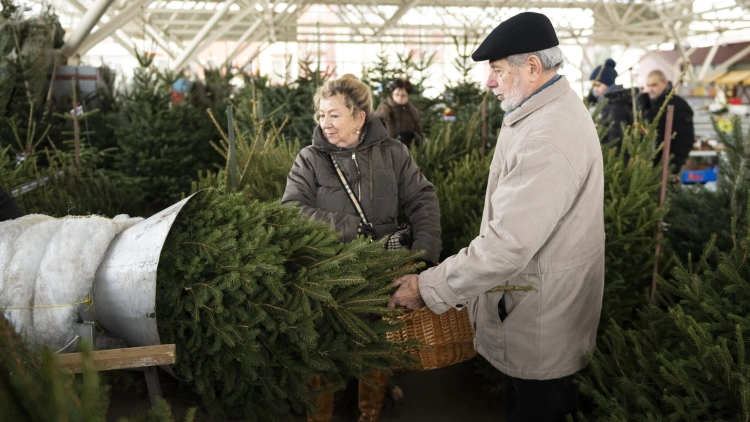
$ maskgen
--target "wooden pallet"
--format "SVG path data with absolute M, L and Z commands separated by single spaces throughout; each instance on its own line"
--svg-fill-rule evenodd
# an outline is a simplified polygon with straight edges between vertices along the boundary
M 97 371 L 105 371 L 110 370 L 139 368 L 173 364 L 175 361 L 175 344 L 164 344 L 154 346 L 136 347 L 117 349 L 94 351 L 90 354 L 92 363 Z M 79 373 L 83 371 L 83 353 L 69 353 L 58 355 L 58 362 L 61 367 L 69 370 L 75 373 Z
M 173 364 L 176 360 L 174 343 L 152 346 L 123 348 L 94 351 L 90 353 L 90 360 L 97 371 L 102 371 L 122 369 L 136 370 L 144 372 L 147 388 L 152 405 L 156 403 L 158 399 L 162 397 L 161 387 L 156 370 L 156 366 Z M 83 369 L 83 362 L 84 358 L 82 353 L 68 353 L 58 355 L 58 364 L 63 368 L 75 373 L 81 373 Z

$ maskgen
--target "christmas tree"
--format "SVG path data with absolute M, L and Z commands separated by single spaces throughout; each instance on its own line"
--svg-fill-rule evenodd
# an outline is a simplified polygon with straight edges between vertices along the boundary
M 57 17 L 49 7 L 35 16 L 25 17 L 26 6 L 11 0 L 1 0 L 2 10 L 0 16 L 0 111 L 0 118 L 7 118 L 17 113 L 23 115 L 34 109 L 40 116 L 43 109 L 47 85 L 47 71 L 54 62 L 54 49 L 59 48 L 63 45 L 64 32 Z
M 119 150 L 117 154 L 116 169 L 129 176 L 142 178 L 146 181 L 141 185 L 148 205 L 143 213 L 149 214 L 174 202 L 184 192 L 188 191 L 192 181 L 199 171 L 211 168 L 219 157 L 209 144 L 213 131 L 210 120 L 205 111 L 194 108 L 188 104 L 172 105 L 170 88 L 174 75 L 166 76 L 152 66 L 153 56 L 139 55 L 140 68 L 135 69 L 132 89 L 123 95 L 120 119 L 116 129 Z
M 240 125 L 238 121 L 233 122 L 236 137 L 235 144 L 235 155 L 236 178 L 234 190 L 242 193 L 249 198 L 264 201 L 281 198 L 285 189 L 287 176 L 289 171 L 300 148 L 299 142 L 288 142 L 282 133 L 286 122 L 282 122 L 282 126 L 277 128 L 271 123 L 258 122 L 251 118 L 256 131 L 245 135 L 245 131 L 240 130 Z M 218 153 L 227 160 L 225 167 L 215 172 L 209 171 L 200 173 L 197 181 L 193 182 L 191 189 L 193 193 L 206 188 L 217 188 L 228 192 L 232 190 L 232 186 L 229 153 L 229 140 L 220 123 L 211 116 L 215 125 L 221 136 L 221 140 L 217 143 L 211 143 Z
M 655 138 L 657 133 L 653 124 L 645 132 L 638 130 L 636 126 L 624 127 L 621 150 L 609 145 L 603 145 L 604 174 L 605 182 L 604 212 L 606 240 L 605 249 L 605 286 L 600 328 L 601 332 L 612 318 L 619 324 L 628 326 L 636 311 L 646 304 L 653 274 L 659 224 L 667 211 L 666 206 L 659 204 L 661 167 L 653 167 Z
M 683 262 L 687 261 L 690 255 L 697 256 L 701 253 L 703 245 L 716 235 L 716 245 L 721 250 L 727 250 L 732 246 L 731 219 L 736 217 L 738 225 L 745 226 L 747 193 L 750 188 L 750 133 L 744 134 L 740 116 L 733 119 L 730 131 L 722 130 L 714 119 L 713 124 L 719 140 L 726 147 L 726 151 L 720 154 L 719 176 L 715 192 L 700 185 L 694 186 L 676 185 L 669 193 L 670 211 L 665 220 L 668 224 L 666 235 L 669 240 L 672 253 Z
M 370 86 L 373 96 L 373 105 L 375 110 L 391 93 L 390 83 L 400 74 L 396 68 L 390 62 L 388 52 L 382 47 L 380 52 L 376 53 L 374 65 L 370 68 L 363 68 L 363 76 L 362 81 Z
M 157 288 L 157 312 L 161 341 L 177 344 L 176 374 L 190 384 L 208 409 L 216 415 L 240 415 L 247 420 L 275 421 L 292 411 L 312 410 L 308 380 L 312 374 L 321 374 L 331 389 L 343 388 L 347 379 L 362 376 L 371 368 L 388 369 L 394 366 L 405 366 L 410 363 L 400 346 L 387 342 L 385 332 L 398 327 L 379 318 L 398 316 L 401 311 L 385 308 L 393 279 L 415 269 L 404 265 L 413 258 L 406 252 L 385 251 L 382 243 L 361 239 L 343 245 L 329 226 L 301 218 L 298 209 L 273 202 L 248 201 L 242 194 L 225 194 L 215 190 L 201 192 L 186 204 L 171 230 L 160 259 Z
M 480 148 L 481 136 L 480 127 L 481 123 L 479 113 L 475 113 L 468 122 L 458 121 L 451 123 L 442 122 L 434 125 L 431 141 L 412 146 L 411 151 L 413 158 L 426 178 L 435 185 L 440 202 L 443 249 L 441 254 L 443 258 L 454 254 L 467 245 L 478 235 L 492 152 L 483 155 Z
M 311 142 L 313 130 L 315 123 L 312 117 L 315 111 L 314 95 L 319 86 L 333 75 L 332 69 L 321 69 L 319 61 L 315 66 L 313 59 L 308 56 L 299 60 L 299 76 L 294 82 L 277 85 L 271 85 L 269 77 L 261 75 L 245 75 L 246 85 L 236 95 L 233 102 L 237 110 L 236 114 L 240 129 L 248 136 L 261 130 L 260 125 L 278 127 L 282 136 L 289 140 L 300 140 L 307 145 Z
M 83 374 L 79 377 L 57 366 L 55 353 L 45 348 L 39 356 L 30 352 L 14 329 L 2 315 L 0 315 L 0 421 L 11 421 L 55 422 L 59 421 L 82 422 L 105 421 L 108 407 L 107 388 L 100 383 L 98 375 L 93 367 L 89 353 L 84 346 Z M 152 422 L 174 422 L 168 403 L 160 400 L 154 408 L 147 414 L 137 420 Z M 191 422 L 196 409 L 191 409 L 186 416 L 186 422 Z
M 746 356 L 750 329 L 749 311 L 750 273 L 747 258 L 750 247 L 750 230 L 744 228 L 737 231 L 731 250 L 719 252 L 712 240 L 697 263 L 678 264 L 667 279 L 660 279 L 659 286 L 661 293 L 658 301 L 639 314 L 638 321 L 632 329 L 626 330 L 616 324 L 611 325 L 600 340 L 598 349 L 590 358 L 590 369 L 585 376 L 579 377 L 580 392 L 594 400 L 595 408 L 588 416 L 578 415 L 583 420 L 630 421 L 705 421 L 747 421 L 750 414 L 750 365 Z
M 480 151 L 475 150 L 452 163 L 446 174 L 442 177 L 438 177 L 434 181 L 440 203 L 443 249 L 441 255 L 447 257 L 455 254 L 463 248 L 468 246 L 479 234 L 487 184 L 487 180 L 492 154 L 482 155 Z
M 669 277 L 659 279 L 659 293 L 657 300 L 638 312 L 636 319 L 612 322 L 598 343 L 599 348 L 590 358 L 590 369 L 579 378 L 581 392 L 593 401 L 594 409 L 586 415 L 578 415 L 581 420 L 648 421 L 747 420 L 750 413 L 749 367 L 745 357 L 749 326 L 747 317 L 748 270 L 746 260 L 750 239 L 746 215 L 738 225 L 738 214 L 747 211 L 747 141 L 737 120 L 731 134 L 716 130 L 728 150 L 727 157 L 722 162 L 722 174 L 716 193 L 700 188 L 676 186 L 670 191 L 667 235 L 673 251 L 678 253 Z M 703 241 L 708 243 L 703 247 L 696 246 Z
M 426 89 L 431 88 L 427 84 L 431 76 L 429 69 L 434 64 L 436 56 L 436 50 L 430 53 L 423 51 L 421 44 L 419 52 L 410 51 L 410 56 L 412 58 L 403 64 L 409 67 L 405 70 L 410 77 L 410 81 L 413 85 L 413 91 L 410 97 L 410 101 L 420 112 L 420 124 L 425 134 L 431 134 L 433 126 L 442 119 L 442 113 L 434 107 L 439 103 L 439 99 L 429 98 L 424 95 Z M 432 139 L 428 135 L 427 139 Z
M 38 146 L 47 136 L 49 129 L 38 131 L 34 116 L 30 114 L 28 123 L 19 124 L 14 117 L 8 121 L 11 132 L 15 137 L 15 145 L 6 146 L 0 141 L 0 185 L 16 197 L 15 200 L 24 213 L 41 213 L 56 216 L 94 214 L 113 216 L 122 213 L 137 213 L 140 209 L 138 204 L 143 196 L 140 190 L 140 179 L 125 176 L 120 172 L 104 169 L 104 162 L 112 159 L 111 151 L 101 151 L 84 143 L 80 147 L 78 155 L 71 151 L 58 150 L 53 142 L 43 149 Z M 19 126 L 25 126 L 24 139 L 20 138 Z M 25 151 L 20 157 L 11 151 Z
M 104 421 L 107 405 L 106 390 L 99 385 L 97 375 L 88 361 L 84 368 L 83 380 L 77 380 L 73 374 L 56 367 L 54 353 L 45 349 L 40 357 L 28 350 L 7 320 L 0 314 L 0 420 L 7 421 L 13 420 L 48 421 L 69 420 L 73 421 L 96 420 Z

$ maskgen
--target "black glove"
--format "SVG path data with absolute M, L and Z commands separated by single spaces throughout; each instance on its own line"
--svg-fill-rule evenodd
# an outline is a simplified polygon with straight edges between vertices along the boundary
M 12 196 L 1 187 L 0 188 L 0 221 L 12 220 L 23 216 L 24 215 L 13 200 Z
M 415 261 L 423 263 L 426 265 L 421 269 L 419 270 L 420 272 L 425 270 L 436 266 L 437 264 L 433 262 L 421 259 L 418 259 Z
M 598 99 L 593 90 L 594 89 L 590 90 L 588 95 L 587 98 L 589 105 L 593 105 L 597 104 L 598 100 Z
M 636 101 L 638 109 L 642 111 L 650 109 L 651 105 L 651 101 L 648 93 L 643 93 L 639 95 L 638 95 L 636 99 Z
M 413 131 L 401 131 L 397 133 L 397 139 L 401 141 L 402 143 L 409 144 L 412 142 L 416 135 Z
M 373 227 L 369 224 L 364 224 L 364 223 L 360 221 L 357 231 L 358 236 L 371 237 L 369 238 L 375 239 L 376 235 Z

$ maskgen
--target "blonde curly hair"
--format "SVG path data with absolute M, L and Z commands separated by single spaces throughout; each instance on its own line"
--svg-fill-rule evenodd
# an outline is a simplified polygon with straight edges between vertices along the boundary
M 313 118 L 319 124 L 319 115 L 318 111 L 321 100 L 337 96 L 341 96 L 346 108 L 350 111 L 351 116 L 354 118 L 359 111 L 365 112 L 367 119 L 373 112 L 373 100 L 369 87 L 352 74 L 346 74 L 337 79 L 328 81 L 316 90 L 314 101 L 316 110 Z

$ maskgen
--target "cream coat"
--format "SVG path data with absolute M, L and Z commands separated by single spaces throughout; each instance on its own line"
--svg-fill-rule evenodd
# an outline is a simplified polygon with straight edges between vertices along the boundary
M 517 378 L 542 380 L 558 378 L 575 373 L 586 365 L 585 353 L 593 351 L 602 302 L 604 275 L 603 170 L 601 149 L 592 119 L 578 96 L 572 91 L 566 78 L 562 78 L 530 98 L 518 109 L 505 116 L 490 170 L 480 235 L 456 255 L 419 275 L 419 289 L 426 303 L 435 313 L 442 313 L 453 307 L 459 309 L 468 308 L 475 331 L 475 348 L 503 373 Z M 531 286 L 531 291 L 485 292 L 497 286 Z M 504 293 L 508 316 L 501 322 L 497 306 Z

